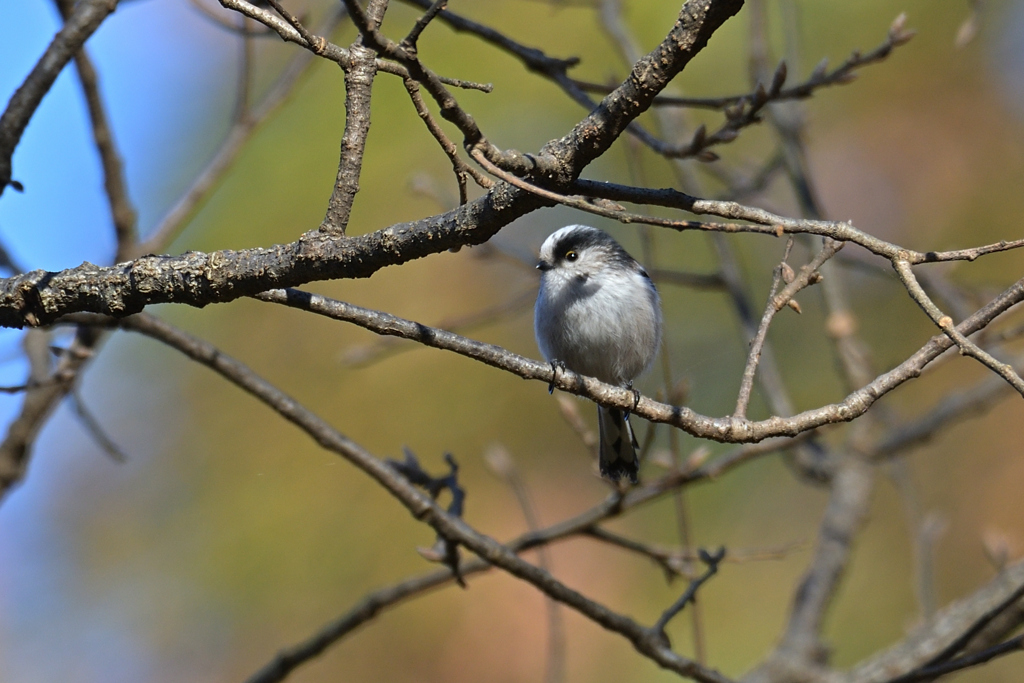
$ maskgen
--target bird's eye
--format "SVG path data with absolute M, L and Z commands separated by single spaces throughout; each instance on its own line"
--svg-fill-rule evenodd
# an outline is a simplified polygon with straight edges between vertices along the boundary
M 566 252 L 565 257 L 564 255 L 565 260 L 572 262 L 577 260 L 578 256 L 577 252 L 569 250 L 571 251 Z

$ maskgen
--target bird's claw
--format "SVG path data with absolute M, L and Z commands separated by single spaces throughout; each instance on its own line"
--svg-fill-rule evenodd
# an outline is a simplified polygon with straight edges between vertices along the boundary
M 626 388 L 633 392 L 634 400 L 633 407 L 625 412 L 625 417 L 628 418 L 631 413 L 635 411 L 639 404 L 641 394 L 638 390 L 633 387 L 633 383 L 634 382 L 630 381 Z
M 565 362 L 558 360 L 549 361 L 552 369 L 552 377 L 548 387 L 549 395 L 553 394 L 558 375 L 558 369 L 565 371 L 566 367 Z

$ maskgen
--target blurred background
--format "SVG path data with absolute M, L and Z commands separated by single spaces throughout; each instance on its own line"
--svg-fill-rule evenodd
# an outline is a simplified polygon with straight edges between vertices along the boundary
M 360 473 L 223 380 L 151 341 L 116 332 L 83 378 L 82 398 L 129 458 L 121 465 L 107 457 L 65 405 L 39 437 L 26 480 L 0 506 L 0 664 L 8 681 L 242 681 L 278 652 L 347 610 L 366 592 L 433 568 L 414 549 L 433 544 L 433 534 Z M 919 250 L 956 248 L 1021 237 L 1024 197 L 1024 3 L 991 1 L 982 4 L 973 40 L 964 40 L 972 2 L 807 0 L 795 4 L 801 44 L 789 81 L 803 80 L 823 56 L 834 64 L 882 42 L 893 18 L 904 10 L 918 37 L 848 85 L 825 89 L 803 105 L 811 165 L 827 213 L 885 239 Z M 512 456 L 545 525 L 582 511 L 607 495 L 585 448 L 542 383 L 525 381 L 452 354 L 402 343 L 382 347 L 362 329 L 247 300 L 200 310 L 165 305 L 152 310 L 240 359 L 380 457 L 399 457 L 406 446 L 432 471 L 442 472 L 445 451 L 456 456 L 468 494 L 466 520 L 501 540 L 527 529 L 522 510 L 483 455 L 499 446 Z M 1010 396 L 991 410 L 957 425 L 885 470 L 827 630 L 837 666 L 848 666 L 904 636 L 919 620 L 907 496 L 934 524 L 935 599 L 942 606 L 994 577 L 993 548 L 1014 559 L 1024 552 L 1022 405 Z M 183 0 L 126 1 L 90 41 L 144 235 L 153 229 L 228 131 L 238 88 L 241 40 Z M 795 584 L 808 560 L 826 497 L 773 455 L 685 492 L 695 545 L 735 550 L 786 549 L 773 559 L 729 564 L 700 592 L 708 662 L 730 676 L 759 662 L 780 636 Z M 491 572 L 393 609 L 294 674 L 294 681 L 540 681 L 545 667 L 547 626 L 543 596 L 514 578 Z M 168 249 L 172 253 L 286 243 L 320 223 L 334 180 L 344 119 L 343 73 L 326 61 L 312 67 L 288 102 L 259 129 L 233 168 Z M 446 324 L 508 302 L 504 313 L 466 333 L 533 358 L 531 258 L 547 233 L 569 222 L 588 222 L 610 230 L 635 256 L 642 254 L 640 231 L 561 208 L 533 212 L 494 237 L 493 246 L 437 255 L 357 281 L 318 283 L 311 290 L 429 324 Z M 14 158 L 14 175 L 27 189 L 0 200 L 0 238 L 20 265 L 55 270 L 113 258 L 113 233 L 80 89 L 66 69 L 30 124 Z M 349 233 L 359 234 L 447 210 L 458 198 L 449 163 L 417 118 L 398 79 L 382 73 L 375 82 L 372 125 Z M 569 130 L 586 112 L 509 56 L 435 22 L 420 40 L 420 55 L 440 74 L 495 84 L 494 93 L 456 93 L 498 147 L 533 151 Z M 662 284 L 672 381 L 685 383 L 688 406 L 708 415 L 731 413 L 747 347 L 727 295 Z M 449 7 L 557 57 L 580 56 L 574 77 L 613 84 L 627 73 L 591 5 L 553 0 L 452 0 Z M 552 547 L 552 571 L 569 585 L 648 624 L 684 590 L 651 562 L 590 540 L 571 540 Z M 819 291 L 801 294 L 802 316 L 781 312 L 769 336 L 798 410 L 843 398 Z M 893 276 L 844 267 L 860 332 L 879 372 L 901 362 L 934 332 Z M 569 681 L 653 681 L 674 678 L 636 655 L 627 642 L 564 610 Z M 675 93 L 713 97 L 748 91 L 748 9 L 725 25 L 673 86 Z M 6 2 L 0 33 L 0 98 L 10 98 L 60 25 L 51 2 Z M 925 413 L 945 391 L 986 377 L 978 363 L 956 357 L 875 406 L 894 419 Z M 623 140 L 584 176 L 663 187 L 675 183 L 669 164 Z M 1022 276 L 1024 257 L 1012 252 L 941 268 L 984 301 Z M 716 266 L 707 235 L 653 231 L 655 266 L 708 273 Z M 784 243 L 749 234 L 732 239 L 754 303 L 761 306 Z M 626 22 L 645 52 L 662 39 L 678 15 L 678 0 L 623 1 Z M 609 526 L 652 543 L 679 545 L 675 507 L 668 497 Z M 750 173 L 773 152 L 774 134 L 764 125 L 717 149 L 727 168 Z M 258 100 L 298 47 L 267 37 L 254 42 L 253 100 Z M 0 331 L 0 384 L 20 384 L 26 376 L 18 331 Z M 959 677 L 973 683 L 1009 683 L 1024 679 L 1024 658 L 1017 655 Z M 792 216 L 799 210 L 782 176 L 751 202 Z M 394 1 L 382 28 L 394 38 L 404 35 L 419 13 Z M 689 618 L 677 618 L 670 632 L 680 652 L 693 653 Z M 785 23 L 775 3 L 768 3 L 773 49 L 781 55 Z M 332 4 L 288 2 L 313 27 Z M 2 395 L 0 414 L 9 421 L 22 397 Z M 719 447 L 679 434 L 682 452 Z M 664 389 L 658 370 L 639 384 L 649 394 Z M 345 24 L 333 42 L 349 45 L 355 32 Z M 593 426 L 593 405 L 571 401 Z M 768 416 L 764 401 L 755 397 L 752 417 Z M 696 170 L 709 194 L 721 188 Z M 653 450 L 669 445 L 663 428 Z

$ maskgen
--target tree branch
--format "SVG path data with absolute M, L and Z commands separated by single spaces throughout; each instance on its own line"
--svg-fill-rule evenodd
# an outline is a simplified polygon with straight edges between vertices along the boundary
M 805 411 L 790 417 L 774 416 L 762 421 L 739 420 L 733 417 L 713 418 L 701 415 L 688 408 L 667 405 L 642 396 L 637 404 L 633 392 L 567 371 L 553 372 L 550 365 L 522 357 L 497 346 L 486 344 L 384 313 L 296 290 L 275 290 L 262 293 L 258 298 L 360 325 L 379 334 L 404 337 L 432 347 L 446 349 L 513 373 L 525 379 L 539 380 L 563 390 L 611 407 L 626 409 L 650 421 L 671 424 L 695 436 L 725 442 L 755 442 L 775 436 L 793 436 L 824 425 L 850 421 L 865 413 L 878 398 L 920 374 L 927 365 L 953 345 L 946 335 L 934 337 L 903 363 L 847 396 L 844 401 Z M 1024 299 L 1024 278 L 957 327 L 963 334 L 970 334 L 984 327 L 1009 308 Z
M 137 238 L 137 215 L 127 191 L 123 162 L 115 144 L 111 128 L 101 96 L 98 75 L 86 50 L 82 47 L 74 58 L 90 118 L 94 140 L 103 169 L 104 185 L 112 215 L 117 245 L 113 262 L 120 262 L 131 258 Z M 70 21 L 75 9 L 74 0 L 58 0 L 57 5 L 65 23 Z
M 959 347 L 961 354 L 973 357 L 1002 377 L 1024 398 L 1024 382 L 1010 364 L 1001 362 L 978 346 L 957 330 L 952 319 L 944 314 L 932 301 L 920 286 L 908 262 L 901 259 L 893 259 L 893 266 L 911 296 L 941 330 Z
M 971 632 L 977 624 L 984 622 L 988 626 L 980 633 L 974 633 L 969 653 L 979 652 L 1000 642 L 1020 626 L 1024 617 L 1019 596 L 1014 600 L 1024 583 L 1024 562 L 1019 561 L 1004 570 L 994 579 L 970 595 L 955 602 L 938 612 L 936 617 L 916 630 L 906 638 L 885 651 L 869 658 L 838 678 L 836 683 L 886 683 L 897 677 L 928 666 L 952 646 L 959 648 L 964 634 Z M 1014 608 L 1013 620 L 996 620 L 991 615 L 1006 612 Z
M 315 54 L 338 64 L 344 69 L 350 68 L 351 56 L 349 50 L 336 45 L 319 36 L 312 36 L 312 41 L 306 40 L 291 23 L 269 11 L 256 6 L 244 0 L 218 0 L 224 8 L 236 11 L 259 22 L 275 32 L 285 41 L 294 43 L 309 50 Z M 456 87 L 491 92 L 490 85 L 439 76 L 442 83 Z M 409 77 L 408 71 L 402 66 L 386 60 L 378 60 L 376 65 L 378 70 L 405 78 Z
M 246 144 L 263 122 L 285 102 L 293 92 L 298 82 L 315 62 L 314 52 L 302 51 L 293 56 L 259 105 L 250 110 L 245 118 L 235 121 L 224 140 L 211 159 L 148 237 L 140 244 L 133 257 L 157 253 L 166 248 L 185 225 L 196 209 L 209 195 L 232 165 Z M 317 29 L 318 34 L 332 34 L 347 14 L 341 9 L 330 14 Z
M 346 118 L 336 181 L 320 231 L 330 236 L 344 236 L 346 231 L 353 202 L 359 189 L 359 181 L 365 145 L 370 126 L 370 111 L 373 80 L 377 73 L 375 52 L 357 42 L 350 46 L 350 65 L 345 71 L 346 97 L 345 102 Z
M 0 196 L 12 179 L 11 158 L 27 125 L 43 98 L 67 63 L 74 57 L 85 42 L 116 7 L 118 0 L 81 0 L 68 20 L 54 38 L 26 79 L 13 95 L 0 119 Z
M 207 343 L 192 337 L 151 316 L 140 314 L 117 321 L 122 328 L 138 332 L 162 342 L 215 371 L 229 381 L 261 401 L 305 432 L 325 449 L 337 453 L 375 480 L 417 518 L 432 526 L 439 535 L 474 552 L 482 559 L 531 584 L 548 596 L 572 608 L 584 616 L 607 629 L 623 636 L 641 653 L 659 665 L 701 683 L 731 683 L 728 678 L 676 653 L 666 646 L 654 631 L 582 595 L 555 579 L 547 572 L 521 559 L 512 549 L 472 529 L 460 519 L 446 512 L 393 468 L 335 430 L 320 418 L 256 375 L 246 366 Z

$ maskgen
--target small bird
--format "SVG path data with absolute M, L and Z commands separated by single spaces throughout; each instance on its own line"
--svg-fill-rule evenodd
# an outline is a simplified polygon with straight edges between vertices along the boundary
M 660 300 L 655 286 L 642 266 L 604 231 L 586 225 L 568 225 L 551 234 L 541 246 L 537 267 L 542 273 L 534 320 L 536 341 L 543 356 L 551 363 L 617 386 L 627 387 L 652 364 L 660 343 L 662 323 Z M 616 482 L 626 475 L 636 484 L 638 468 L 637 443 L 628 420 L 628 411 L 598 405 L 600 442 L 599 463 L 602 475 Z

